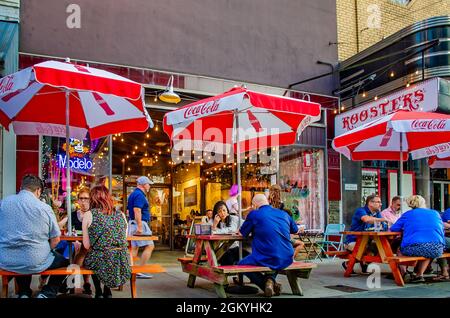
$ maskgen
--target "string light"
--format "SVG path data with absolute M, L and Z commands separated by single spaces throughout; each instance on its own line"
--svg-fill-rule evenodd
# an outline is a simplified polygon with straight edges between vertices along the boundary
M 345 110 L 345 106 L 341 106 L 341 111 L 344 111 Z
M 334 114 L 337 114 L 337 110 L 335 108 L 333 111 Z
M 362 95 L 363 99 L 364 98 L 367 96 L 366 92 L 363 92 Z
M 375 101 L 378 100 L 378 96 L 375 96 L 374 99 Z
M 124 139 L 122 137 L 121 142 L 124 142 Z
M 160 150 L 159 152 L 158 152 L 160 156 L 162 153 Z
M 406 86 L 407 88 L 410 87 L 410 83 L 407 83 Z
M 146 138 L 150 138 L 150 134 L 147 133 L 146 136 Z
M 395 76 L 395 75 L 394 71 L 391 71 L 390 76 L 391 78 Z

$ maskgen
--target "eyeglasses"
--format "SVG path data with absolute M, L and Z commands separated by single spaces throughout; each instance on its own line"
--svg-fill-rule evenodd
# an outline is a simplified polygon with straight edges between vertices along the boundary
M 88 201 L 86 200 L 90 200 L 90 198 L 86 197 L 81 197 L 77 200 L 83 201 L 82 200 Z

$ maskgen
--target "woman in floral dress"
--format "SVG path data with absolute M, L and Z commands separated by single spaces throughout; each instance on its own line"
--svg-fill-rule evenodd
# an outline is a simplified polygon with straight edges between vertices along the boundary
M 83 218 L 82 226 L 83 234 L 83 244 L 88 251 L 84 263 L 85 267 L 94 271 L 96 273 L 92 277 L 96 291 L 95 298 L 112 298 L 111 289 L 123 285 L 131 276 L 131 271 L 127 243 L 127 222 L 123 213 L 114 209 L 113 200 L 107 188 L 103 186 L 96 186 L 91 190 L 90 211 L 86 212 Z M 104 291 L 101 290 L 101 282 L 104 286 Z

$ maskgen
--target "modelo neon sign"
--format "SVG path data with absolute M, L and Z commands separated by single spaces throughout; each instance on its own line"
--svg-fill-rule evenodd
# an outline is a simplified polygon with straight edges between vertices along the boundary
M 93 165 L 93 162 L 89 159 L 85 157 L 81 158 L 77 157 L 73 157 L 75 158 L 69 159 L 69 165 L 70 169 L 84 170 L 85 171 L 92 169 Z M 58 166 L 61 168 L 66 168 L 67 166 L 66 161 L 67 163 L 67 159 L 66 155 L 59 154 L 58 157 Z

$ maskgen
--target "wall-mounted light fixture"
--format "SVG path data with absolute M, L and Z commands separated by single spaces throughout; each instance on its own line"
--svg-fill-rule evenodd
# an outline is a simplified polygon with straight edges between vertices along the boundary
M 167 86 L 165 91 L 159 95 L 159 99 L 167 103 L 172 103 L 176 104 L 180 102 L 181 100 L 180 96 L 173 91 L 173 75 L 171 75 Z

